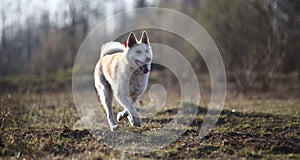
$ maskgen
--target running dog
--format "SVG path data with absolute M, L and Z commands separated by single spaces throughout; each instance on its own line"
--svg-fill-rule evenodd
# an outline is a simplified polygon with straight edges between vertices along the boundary
M 109 42 L 102 45 L 100 58 L 96 65 L 94 75 L 96 92 L 99 97 L 98 98 L 106 113 L 107 118 L 111 131 L 119 130 L 119 127 L 116 123 L 113 117 L 112 102 L 112 98 L 114 97 L 118 103 L 125 109 L 117 114 L 117 121 L 120 121 L 126 117 L 132 126 L 140 127 L 142 122 L 134 104 L 138 97 L 143 94 L 147 87 L 149 74 L 153 55 L 148 36 L 146 32 L 144 31 L 140 40 L 137 41 L 135 34 L 131 32 L 128 37 L 128 38 L 124 45 L 118 42 Z

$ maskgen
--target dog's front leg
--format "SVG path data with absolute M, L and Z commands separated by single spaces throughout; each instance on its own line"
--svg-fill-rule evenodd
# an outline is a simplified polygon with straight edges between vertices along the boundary
M 135 126 L 140 127 L 141 125 L 141 120 L 139 115 L 136 109 L 133 104 L 132 100 L 131 99 L 128 95 L 124 94 L 116 94 L 115 97 L 116 99 L 119 103 L 125 110 L 123 111 L 125 115 L 127 111 L 128 116 L 127 117 L 132 126 Z

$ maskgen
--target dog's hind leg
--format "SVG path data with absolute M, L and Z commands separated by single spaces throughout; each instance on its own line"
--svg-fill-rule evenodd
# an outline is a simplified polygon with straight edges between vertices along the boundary
M 112 102 L 112 91 L 110 86 L 108 82 L 107 82 L 103 76 L 100 76 L 100 83 L 96 83 L 96 89 L 101 103 L 106 113 L 107 119 L 108 120 L 111 131 L 114 131 L 119 129 L 119 127 L 115 122 L 113 117 Z

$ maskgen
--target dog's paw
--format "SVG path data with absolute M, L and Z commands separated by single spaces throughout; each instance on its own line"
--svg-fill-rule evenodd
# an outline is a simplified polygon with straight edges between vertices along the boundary
M 137 127 L 141 127 L 142 122 L 140 118 L 141 117 L 136 117 L 129 115 L 131 116 L 127 116 L 128 119 L 131 125 Z
M 126 111 L 122 111 L 123 112 L 119 112 L 117 115 L 117 121 L 120 122 L 121 121 L 128 116 L 128 112 Z
M 140 118 L 141 117 L 134 117 L 134 126 L 139 127 L 141 127 L 142 122 Z
M 120 126 L 119 128 L 119 125 L 114 125 L 110 127 L 111 131 L 115 131 L 119 130 Z

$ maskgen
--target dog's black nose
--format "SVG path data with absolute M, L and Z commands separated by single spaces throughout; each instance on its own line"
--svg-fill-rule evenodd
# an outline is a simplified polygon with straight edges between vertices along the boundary
M 151 58 L 147 57 L 146 60 L 146 62 L 150 62 L 151 60 Z

